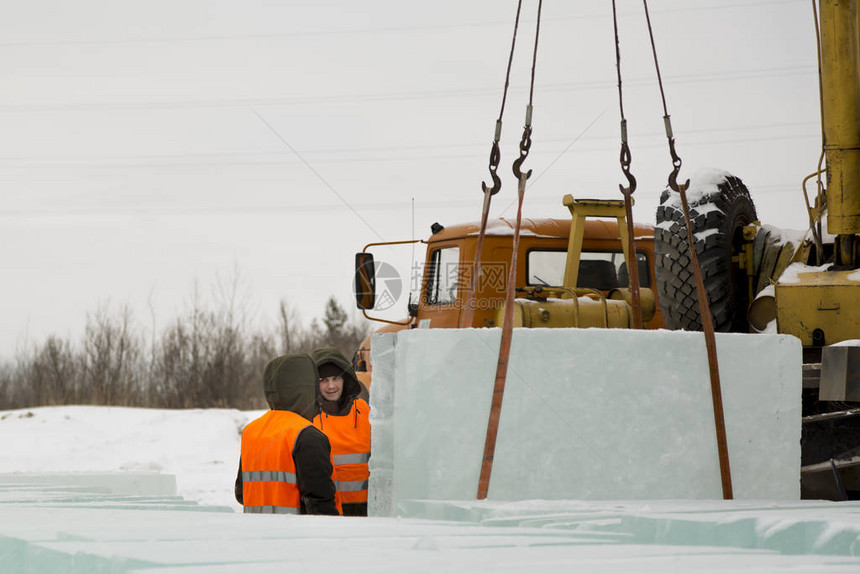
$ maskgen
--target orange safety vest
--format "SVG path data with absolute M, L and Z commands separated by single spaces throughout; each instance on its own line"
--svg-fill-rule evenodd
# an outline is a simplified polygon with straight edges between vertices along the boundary
M 368 499 L 368 490 L 370 447 L 369 405 L 362 399 L 356 397 L 348 415 L 336 416 L 321 413 L 314 418 L 313 424 L 327 435 L 332 447 L 332 452 L 337 478 L 337 488 L 342 504 L 366 503 Z
M 241 451 L 244 513 L 299 514 L 301 497 L 296 480 L 296 469 L 292 454 L 298 434 L 311 424 L 307 419 L 291 411 L 277 410 L 269 410 L 264 415 L 248 424 L 242 432 Z M 336 494 L 336 507 L 341 511 L 341 505 Z M 332 480 L 336 483 L 336 476 L 333 471 Z

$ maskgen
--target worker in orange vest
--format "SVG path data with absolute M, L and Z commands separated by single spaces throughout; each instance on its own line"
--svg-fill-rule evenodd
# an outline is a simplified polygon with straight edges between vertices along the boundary
M 270 410 L 247 425 L 242 434 L 239 469 L 235 485 L 235 495 L 238 502 L 243 505 L 245 513 L 337 515 L 341 513 L 336 490 L 333 464 L 329 439 L 311 423 L 319 411 L 319 389 L 317 369 L 312 358 L 306 354 L 292 354 L 276 358 L 266 366 L 264 374 L 265 394 Z
M 324 347 L 313 351 L 312 356 L 317 366 L 321 399 L 321 411 L 313 420 L 314 426 L 324 432 L 331 442 L 333 459 L 337 477 L 337 488 L 345 516 L 367 516 L 370 445 L 370 430 L 368 396 L 367 389 L 358 380 L 351 364 L 340 351 L 333 347 Z

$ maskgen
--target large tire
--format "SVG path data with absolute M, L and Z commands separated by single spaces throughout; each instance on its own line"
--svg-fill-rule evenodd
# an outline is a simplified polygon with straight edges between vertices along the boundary
M 726 174 L 712 191 L 699 195 L 688 193 L 690 200 L 690 214 L 695 240 L 695 247 L 716 332 L 749 332 L 747 310 L 749 303 L 747 275 L 744 270 L 732 263 L 732 256 L 737 254 L 743 241 L 742 228 L 757 219 L 754 205 L 746 187 L 739 178 Z M 701 330 L 702 326 L 684 219 L 679 194 L 665 190 L 661 196 L 661 203 L 657 210 L 657 226 L 655 230 L 655 268 L 659 299 L 667 329 Z

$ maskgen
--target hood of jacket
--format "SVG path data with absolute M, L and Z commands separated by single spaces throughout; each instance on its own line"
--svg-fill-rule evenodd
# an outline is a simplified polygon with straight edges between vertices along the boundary
M 367 395 L 365 388 L 358 380 L 351 362 L 336 348 L 330 346 L 317 348 L 311 355 L 317 368 L 326 363 L 331 363 L 341 370 L 344 381 L 342 396 L 337 402 L 337 408 L 332 408 L 323 402 L 327 414 L 344 415 L 348 413 L 355 398 L 361 397 L 366 399 Z
M 291 354 L 278 357 L 270 362 L 266 367 L 264 373 L 264 383 L 265 395 L 270 409 L 291 411 L 311 421 L 319 412 L 319 392 L 318 373 L 313 359 L 308 354 Z

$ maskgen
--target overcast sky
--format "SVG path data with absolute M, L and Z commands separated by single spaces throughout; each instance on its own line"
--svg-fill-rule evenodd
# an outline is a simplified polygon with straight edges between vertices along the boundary
M 257 321 L 274 321 L 279 299 L 285 298 L 306 320 L 321 315 L 328 295 L 352 308 L 351 282 L 354 253 L 370 242 L 427 237 L 431 223 L 451 224 L 478 219 L 494 122 L 498 115 L 517 0 L 438 0 L 431 2 L 320 0 L 146 2 L 43 0 L 0 4 L 0 358 L 53 333 L 78 339 L 86 316 L 101 304 L 129 305 L 143 325 L 162 327 L 188 304 L 196 283 L 207 298 L 215 285 L 239 278 L 239 293 Z M 821 149 L 813 14 L 809 0 L 650 0 L 652 23 L 684 177 L 700 167 L 723 168 L 741 177 L 750 188 L 763 223 L 799 229 L 807 223 L 799 184 L 816 167 Z M 620 198 L 619 117 L 611 2 L 566 2 L 544 1 L 536 78 L 533 146 L 525 166 L 534 169 L 524 208 L 526 217 L 568 217 L 561 196 Z M 619 0 L 624 108 L 629 123 L 632 171 L 638 180 L 634 219 L 650 223 L 671 166 L 662 125 L 662 109 L 641 1 Z M 510 172 L 524 120 L 537 0 L 525 0 L 505 117 L 502 151 L 503 190 L 494 198 L 491 216 L 514 215 L 515 182 Z M 378 258 L 409 262 L 410 248 L 377 251 Z

